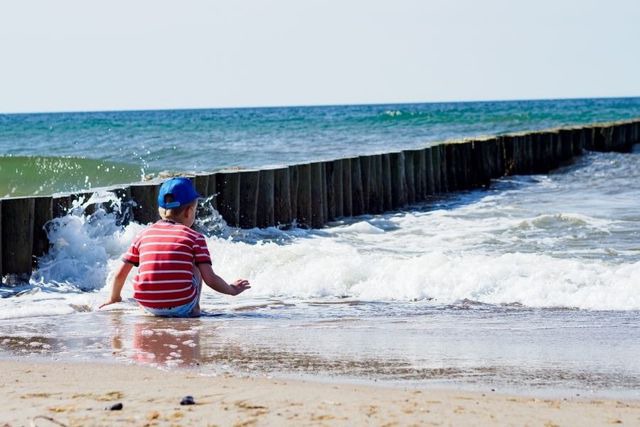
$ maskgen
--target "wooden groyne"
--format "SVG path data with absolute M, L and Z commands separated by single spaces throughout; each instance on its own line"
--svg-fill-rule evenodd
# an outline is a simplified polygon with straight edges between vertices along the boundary
M 627 152 L 640 141 L 640 120 L 557 129 L 448 142 L 417 149 L 302 164 L 259 170 L 227 170 L 192 177 L 195 186 L 204 197 L 212 197 L 212 204 L 230 226 L 245 228 L 297 225 L 301 227 L 319 228 L 338 218 L 396 210 L 440 194 L 485 186 L 493 179 L 508 175 L 547 173 L 585 151 L 612 151 Z M 47 252 L 49 245 L 44 227 L 50 219 L 65 215 L 75 199 L 91 196 L 90 192 L 54 196 L 9 198 L 0 200 L 0 276 L 29 276 L 37 258 Z M 157 198 L 160 182 L 151 181 L 106 190 L 116 193 L 123 201 L 134 201 L 133 218 L 142 224 L 158 220 Z

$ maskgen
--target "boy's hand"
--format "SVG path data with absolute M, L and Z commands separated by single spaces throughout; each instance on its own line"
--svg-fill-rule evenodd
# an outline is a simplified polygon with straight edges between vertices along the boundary
M 115 303 L 122 302 L 122 298 L 119 296 L 117 297 L 111 297 L 111 299 L 104 303 L 99 306 L 99 310 L 100 309 L 108 305 L 114 304 Z
M 239 279 L 229 286 L 236 292 L 232 294 L 235 296 L 245 291 L 246 290 L 251 288 L 249 281 L 244 279 Z

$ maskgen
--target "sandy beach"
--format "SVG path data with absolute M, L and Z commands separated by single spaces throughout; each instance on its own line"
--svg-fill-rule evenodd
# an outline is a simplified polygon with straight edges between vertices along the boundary
M 202 377 L 193 371 L 179 370 L 167 371 L 131 365 L 80 363 L 79 364 L 2 361 L 0 393 L 4 402 L 0 411 L 0 422 L 5 426 L 167 425 L 179 426 L 326 425 L 538 425 L 542 426 L 640 424 L 640 402 L 636 400 L 614 400 L 582 398 L 550 399 L 465 391 L 398 388 L 232 376 Z M 196 405 L 182 406 L 179 402 L 187 395 L 193 396 Z M 121 402 L 122 410 L 106 409 Z

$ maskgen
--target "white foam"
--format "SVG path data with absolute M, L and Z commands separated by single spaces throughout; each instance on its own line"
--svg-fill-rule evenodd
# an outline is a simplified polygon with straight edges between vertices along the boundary
M 275 297 L 283 300 L 348 297 L 372 301 L 396 301 L 429 300 L 436 304 L 449 304 L 466 299 L 492 304 L 518 303 L 531 307 L 572 307 L 591 310 L 640 310 L 640 295 L 637 291 L 637 279 L 640 275 L 640 258 L 629 237 L 640 231 L 638 217 L 617 215 L 637 203 L 638 190 L 630 184 L 588 199 L 583 196 L 600 183 L 589 183 L 584 188 L 568 174 L 524 179 L 513 178 L 500 184 L 509 188 L 496 192 L 478 192 L 462 196 L 443 209 L 371 216 L 319 231 L 294 230 L 286 232 L 275 229 L 240 231 L 227 228 L 216 213 L 204 225 L 222 237 L 208 237 L 214 270 L 227 280 L 246 278 L 252 282 L 252 289 L 238 299 L 218 298 L 213 291 L 206 291 L 203 305 Z M 107 282 L 133 239 L 144 227 L 133 223 L 124 228 L 118 225 L 118 215 L 100 211 L 90 217 L 83 216 L 81 204 L 79 211 L 54 221 L 49 230 L 53 248 L 40 262 L 40 268 L 32 278 L 30 288 L 23 296 L 0 299 L 0 318 L 61 314 L 96 308 L 109 294 Z M 618 169 L 608 169 L 610 173 L 627 176 L 638 156 L 610 155 L 622 166 Z M 600 169 L 609 157 L 597 155 L 593 168 Z M 129 298 L 132 293 L 130 283 L 125 286 L 123 297 Z M 135 303 L 122 304 L 127 309 L 135 309 Z M 584 166 L 580 173 L 590 172 Z
M 225 278 L 247 277 L 252 281 L 251 296 L 294 298 L 351 297 L 362 300 L 379 301 L 403 301 L 431 299 L 440 304 L 447 304 L 466 299 L 493 304 L 519 303 L 533 307 L 572 307 L 601 310 L 623 310 L 640 309 L 640 295 L 634 290 L 636 279 L 640 273 L 640 263 L 613 265 L 603 261 L 555 258 L 547 255 L 515 253 L 498 256 L 467 253 L 447 253 L 435 250 L 412 256 L 372 250 L 361 251 L 348 244 L 325 238 L 312 238 L 298 241 L 290 245 L 281 246 L 274 244 L 250 245 L 211 238 L 208 243 L 213 254 L 215 269 Z

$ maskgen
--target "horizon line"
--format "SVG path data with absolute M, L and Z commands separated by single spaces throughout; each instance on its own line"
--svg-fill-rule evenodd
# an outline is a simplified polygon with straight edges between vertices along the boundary
M 474 103 L 528 102 L 545 101 L 599 100 L 628 99 L 640 98 L 640 95 L 631 95 L 627 96 L 606 96 L 584 97 L 563 97 L 541 98 L 487 99 L 454 100 L 442 101 L 374 102 L 350 103 L 341 104 L 337 103 L 304 104 L 282 105 L 257 105 L 206 107 L 186 107 L 164 108 L 130 108 L 116 109 L 62 110 L 40 111 L 32 111 L 0 112 L 0 116 L 19 115 L 73 114 L 115 113 L 136 112 L 186 111 L 213 110 L 238 110 L 261 109 L 306 108 L 340 107 L 359 106 L 381 106 L 404 105 L 437 104 Z

